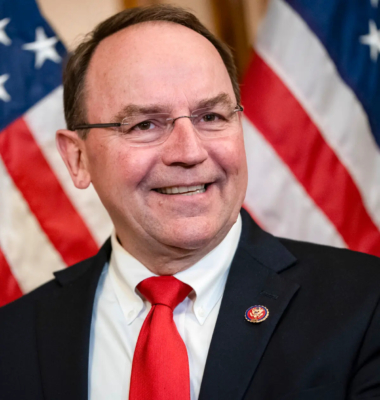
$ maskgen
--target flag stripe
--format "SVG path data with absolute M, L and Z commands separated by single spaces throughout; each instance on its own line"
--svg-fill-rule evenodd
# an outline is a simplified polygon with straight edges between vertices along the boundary
M 23 117 L 28 127 L 50 167 L 54 173 L 74 207 L 79 213 L 90 230 L 98 244 L 101 245 L 110 234 L 112 229 L 112 223 L 107 213 L 95 191 L 91 184 L 86 190 L 77 189 L 74 185 L 69 173 L 57 149 L 54 138 L 56 130 L 66 127 L 63 115 L 63 105 L 62 101 L 63 91 L 62 87 L 59 87 L 30 109 Z
M 16 280 L 13 276 L 8 263 L 0 247 L 0 307 L 12 301 L 13 301 L 22 296 L 22 292 Z
M 246 107 L 244 112 L 252 122 L 271 144 L 279 155 L 289 167 L 314 201 L 334 224 L 348 246 L 352 249 L 370 253 L 376 255 L 380 255 L 380 233 L 368 214 L 364 206 L 359 192 L 349 174 L 321 135 L 318 129 L 294 96 L 279 78 L 257 54 L 247 74 L 242 92 L 243 101 Z
M 24 198 L 10 177 L 0 156 L 0 185 L 2 192 L 0 198 L 0 245 L 14 277 L 17 281 L 22 292 L 27 293 L 43 283 L 53 278 L 53 271 L 67 267 L 60 255 L 54 247 L 38 222 L 35 215 L 32 214 L 30 209 Z
M 379 27 L 380 10 L 373 7 L 370 0 L 353 0 L 343 1 L 321 0 L 316 1 L 304 0 L 286 0 L 290 5 L 308 25 L 319 39 L 335 64 L 340 75 L 347 85 L 351 87 L 366 111 L 371 125 L 371 130 L 380 148 L 380 85 L 378 60 L 371 60 L 369 45 L 363 45 L 360 39 L 369 32 L 369 21 L 373 20 Z M 378 49 L 380 45 L 374 41 L 373 45 Z M 373 37 L 372 41 L 380 40 Z
M 249 210 L 253 212 L 258 221 L 265 229 L 278 236 L 285 237 L 340 247 L 347 247 L 335 227 L 316 204 L 312 200 L 287 166 L 264 137 L 252 124 L 247 118 L 243 118 L 243 125 L 248 167 L 250 173 L 245 204 Z
M 364 203 L 372 219 L 380 230 L 380 223 L 380 151 L 376 144 L 369 126 L 367 115 L 352 89 L 346 85 L 338 73 L 334 64 L 322 44 L 305 22 L 286 2 L 276 0 L 271 2 L 265 19 L 260 29 L 256 45 L 256 50 L 269 66 L 281 79 L 302 105 L 320 131 L 325 140 L 348 170 L 361 194 Z
M 22 193 L 31 210 L 36 216 L 42 228 L 46 233 L 54 246 L 61 255 L 66 264 L 70 265 L 84 258 L 94 255 L 98 247 L 91 234 L 81 218 L 72 205 L 46 161 L 23 119 L 18 119 L 6 128 L 0 135 L 0 154 L 8 171 L 16 185 Z M 68 237 L 65 232 L 71 232 Z M 22 157 L 18 156 L 22 150 Z

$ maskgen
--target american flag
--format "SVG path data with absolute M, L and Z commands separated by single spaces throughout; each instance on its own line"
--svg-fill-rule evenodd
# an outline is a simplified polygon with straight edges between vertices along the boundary
M 273 0 L 260 30 L 253 59 L 241 90 L 246 113 L 243 119 L 249 169 L 249 184 L 245 205 L 260 225 L 276 235 L 354 249 L 380 255 L 380 21 L 379 0 Z M 82 191 L 75 189 L 55 147 L 54 132 L 64 126 L 62 103 L 61 72 L 65 51 L 55 34 L 42 18 L 33 0 L 0 0 L 0 304 L 5 304 L 50 279 L 52 272 L 93 254 L 110 232 L 111 224 L 93 189 Z
M 61 77 L 66 51 L 56 35 L 40 13 L 34 0 L 0 0 L 0 305 L 9 302 L 52 278 L 52 272 L 94 254 L 110 232 L 111 226 L 109 219 L 93 189 L 82 191 L 75 189 L 55 146 L 55 130 L 65 127 L 63 112 Z
M 276 235 L 347 248 L 380 256 L 380 27 L 379 0 L 272 0 L 259 32 L 253 59 L 242 87 L 242 102 L 245 107 L 244 129 L 250 175 L 246 207 L 263 227 Z

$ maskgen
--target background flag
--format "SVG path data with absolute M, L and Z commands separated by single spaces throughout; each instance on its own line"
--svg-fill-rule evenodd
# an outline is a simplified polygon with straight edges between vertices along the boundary
M 380 256 L 380 43 L 380 9 L 378 0 L 273 0 L 260 30 L 253 59 L 242 88 L 242 102 L 245 107 L 244 127 L 250 176 L 246 207 L 263 227 L 276 235 L 348 248 Z
M 64 127 L 61 80 L 62 66 L 66 53 L 62 44 L 40 13 L 34 0 L 0 0 L 0 305 L 7 303 L 52 278 L 52 272 L 95 254 L 99 246 L 111 232 L 111 224 L 93 189 L 82 191 L 75 189 L 55 146 L 55 130 Z

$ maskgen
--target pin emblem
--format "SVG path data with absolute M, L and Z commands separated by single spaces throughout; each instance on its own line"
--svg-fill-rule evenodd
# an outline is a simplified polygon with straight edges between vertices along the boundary
M 249 322 L 254 323 L 258 323 L 262 322 L 267 319 L 269 315 L 269 310 L 264 306 L 260 305 L 256 305 L 251 307 L 245 312 L 245 319 Z

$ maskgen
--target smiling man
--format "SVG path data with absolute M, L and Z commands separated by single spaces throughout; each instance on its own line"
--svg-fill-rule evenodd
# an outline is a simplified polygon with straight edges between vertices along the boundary
M 191 13 L 171 6 L 154 6 L 123 11 L 99 25 L 72 54 L 67 65 L 64 80 L 65 113 L 68 128 L 57 131 L 57 144 L 76 187 L 83 189 L 93 185 L 113 221 L 114 231 L 97 255 L 55 275 L 56 279 L 0 310 L 0 397 L 4 400 L 86 400 L 165 400 L 271 400 L 286 399 L 361 400 L 380 397 L 380 263 L 377 258 L 353 252 L 276 238 L 261 230 L 241 208 L 247 185 L 247 169 L 241 120 L 240 96 L 233 59 L 228 48 L 212 36 Z
M 182 25 L 160 21 L 153 23 L 140 23 L 119 31 L 103 40 L 94 51 L 86 75 L 85 91 L 86 124 L 122 123 L 122 126 L 107 128 L 92 128 L 84 141 L 77 137 L 83 130 L 58 132 L 58 143 L 76 187 L 85 188 L 92 183 L 113 220 L 118 238 L 125 249 L 155 274 L 174 274 L 191 266 L 220 243 L 236 221 L 244 198 L 247 182 L 247 170 L 239 106 L 229 75 L 218 51 L 205 37 Z

